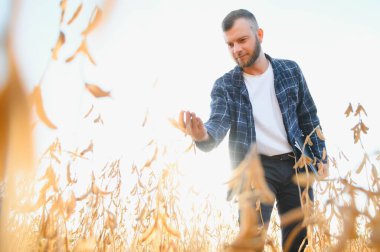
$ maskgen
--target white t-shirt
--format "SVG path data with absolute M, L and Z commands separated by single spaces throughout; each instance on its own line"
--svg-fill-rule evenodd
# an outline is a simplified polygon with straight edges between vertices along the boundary
M 244 73 L 244 79 L 249 95 L 252 108 L 255 127 L 257 148 L 259 153 L 269 156 L 287 153 L 293 151 L 287 140 L 287 134 L 284 125 L 280 109 L 274 88 L 274 76 L 271 64 L 270 63 L 267 69 L 262 75 L 252 75 Z

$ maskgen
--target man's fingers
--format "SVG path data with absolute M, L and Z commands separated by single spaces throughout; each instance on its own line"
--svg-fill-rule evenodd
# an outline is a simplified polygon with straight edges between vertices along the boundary
M 198 124 L 201 129 L 205 128 L 204 127 L 203 121 L 199 118 L 198 120 Z
M 197 128 L 200 130 L 202 130 L 204 126 L 203 127 L 203 122 L 202 121 L 199 117 L 195 118 L 197 119 L 196 122 Z
M 191 130 L 193 134 L 193 136 L 197 134 L 197 121 L 196 123 L 197 119 L 195 118 L 197 118 L 195 113 L 190 113 L 190 124 Z
M 207 130 L 206 130 L 202 120 L 193 112 L 187 111 L 180 111 L 178 119 L 178 125 L 182 131 L 183 131 L 188 135 L 190 135 L 193 139 L 194 140 L 201 140 L 203 141 L 207 135 Z
M 186 111 L 186 117 L 185 115 L 186 121 L 186 127 L 187 133 L 191 135 L 191 115 L 189 111 Z
M 185 129 L 184 114 L 186 112 L 182 111 L 179 113 L 178 123 L 179 121 L 179 125 L 184 131 Z

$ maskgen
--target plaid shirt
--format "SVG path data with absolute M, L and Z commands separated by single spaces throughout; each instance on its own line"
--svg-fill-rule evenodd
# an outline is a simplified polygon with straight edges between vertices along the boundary
M 208 141 L 200 142 L 196 142 L 197 147 L 204 151 L 209 151 L 219 145 L 229 130 L 229 148 L 231 163 L 233 168 L 237 167 L 240 162 L 244 159 L 252 143 L 256 141 L 256 137 L 253 114 L 248 92 L 244 82 L 242 67 L 237 66 L 232 70 L 225 74 L 220 78 L 216 80 L 211 93 L 211 112 L 209 120 L 204 124 L 210 137 Z M 299 66 L 294 62 L 289 60 L 275 59 L 266 55 L 272 66 L 274 74 L 274 85 L 276 95 L 282 115 L 283 122 L 287 133 L 287 138 L 289 143 L 292 147 L 294 153 L 300 153 L 295 146 L 296 139 L 302 139 L 320 124 L 317 114 L 317 110 L 314 102 L 309 92 L 306 82 Z M 322 161 L 322 154 L 325 143 L 314 134 L 311 137 L 313 144 L 311 151 L 318 160 Z

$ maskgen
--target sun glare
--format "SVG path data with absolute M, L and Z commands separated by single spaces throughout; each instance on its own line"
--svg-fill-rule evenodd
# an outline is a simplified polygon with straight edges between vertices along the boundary
M 308 251 L 339 251 L 380 250 L 379 167 L 380 153 L 378 147 L 380 123 L 377 117 L 377 93 L 372 90 L 377 77 L 377 64 L 372 60 L 379 58 L 380 31 L 374 11 L 380 6 L 376 3 L 347 1 L 312 3 L 278 3 L 274 1 L 249 2 L 245 1 L 142 1 L 63 1 L 0 1 L 0 10 L 0 90 L 0 251 L 189 251 L 281 251 L 281 224 L 301 220 L 308 233 Z M 209 114 L 210 92 L 216 78 L 235 66 L 225 46 L 219 24 L 226 12 L 239 8 L 255 9 L 265 31 L 263 48 L 275 57 L 291 57 L 300 63 L 318 107 L 323 129 L 317 128 L 313 131 L 322 141 L 326 137 L 328 159 L 330 163 L 330 176 L 323 181 L 308 173 L 298 174 L 293 180 L 300 186 L 313 186 L 315 198 L 313 204 L 306 194 L 300 195 L 303 203 L 301 208 L 280 217 L 275 209 L 269 224 L 262 225 L 259 202 L 274 202 L 274 197 L 265 182 L 263 168 L 253 145 L 250 154 L 235 170 L 231 170 L 227 139 L 210 153 L 202 153 L 178 125 L 179 111 L 193 111 L 206 121 Z M 313 161 L 304 158 L 296 161 L 301 170 Z M 351 10 L 343 11 L 341 6 L 350 6 L 362 17 L 354 19 Z M 228 191 L 235 194 L 231 201 L 226 200 Z M 359 48 L 365 39 L 369 43 Z

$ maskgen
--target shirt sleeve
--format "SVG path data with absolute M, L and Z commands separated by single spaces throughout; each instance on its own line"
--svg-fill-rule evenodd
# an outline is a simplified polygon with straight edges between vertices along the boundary
M 299 83 L 299 95 L 300 99 L 298 104 L 297 111 L 299 123 L 300 128 L 305 136 L 309 135 L 317 126 L 322 130 L 319 119 L 317 115 L 317 109 L 312 97 L 310 93 L 305 79 L 299 66 L 297 64 Z M 325 145 L 325 141 L 320 139 L 315 132 L 310 136 L 313 145 L 310 147 L 314 155 L 318 160 L 324 162 L 322 163 L 327 163 L 327 158 L 324 160 L 322 160 L 323 155 L 323 151 L 326 147 Z
M 223 79 L 220 79 L 215 82 L 213 89 L 211 93 L 211 105 L 210 103 L 211 110 L 210 117 L 205 124 L 206 129 L 209 136 L 209 140 L 200 142 L 196 141 L 196 146 L 200 149 L 204 151 L 209 151 L 213 149 L 219 145 L 222 141 L 230 128 L 230 112 L 228 104 L 227 96 L 227 92 L 223 85 Z

